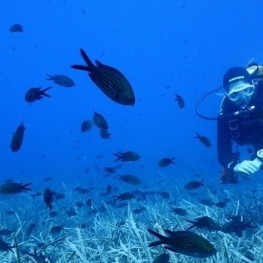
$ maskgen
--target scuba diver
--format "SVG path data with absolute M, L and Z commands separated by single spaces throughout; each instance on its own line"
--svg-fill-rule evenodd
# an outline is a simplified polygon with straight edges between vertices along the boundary
M 217 119 L 217 151 L 218 159 L 224 170 L 219 182 L 223 184 L 230 183 L 238 183 L 238 173 L 245 178 L 249 178 L 257 171 L 261 168 L 263 160 L 263 67 L 255 63 L 251 63 L 246 68 L 240 67 L 232 67 L 224 74 L 223 81 L 223 87 L 226 92 L 221 103 L 219 114 L 217 118 L 211 118 L 205 117 L 198 112 L 198 106 L 202 100 L 212 93 L 211 92 L 199 101 L 196 107 L 196 111 L 199 116 L 206 119 Z M 235 145 L 237 146 L 249 145 L 254 149 L 250 160 L 240 160 L 240 153 L 235 149 Z

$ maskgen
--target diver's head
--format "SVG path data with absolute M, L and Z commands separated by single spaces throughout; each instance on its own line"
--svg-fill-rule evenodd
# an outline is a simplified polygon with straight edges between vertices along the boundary
M 231 67 L 225 74 L 223 80 L 223 85 L 226 91 L 226 96 L 234 103 L 239 106 L 245 106 L 250 102 L 251 98 L 255 91 L 255 86 L 253 85 L 251 77 L 247 71 L 247 70 L 241 67 Z

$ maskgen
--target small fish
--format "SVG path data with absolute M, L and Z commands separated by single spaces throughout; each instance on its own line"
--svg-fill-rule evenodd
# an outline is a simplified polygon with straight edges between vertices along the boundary
M 199 202 L 204 205 L 209 206 L 210 206 L 210 207 L 215 205 L 215 203 L 213 202 L 214 201 L 209 198 L 204 198 L 206 199 L 200 199 Z
M 104 173 L 105 172 L 109 174 L 112 174 L 116 173 L 116 169 L 112 167 L 105 167 L 104 169 Z
M 118 157 L 114 160 L 117 161 L 121 160 L 122 162 L 135 161 L 139 160 L 140 159 L 140 155 L 132 151 L 126 151 L 128 152 L 114 154 L 114 156 Z
M 177 101 L 179 108 L 184 108 L 185 106 L 185 101 L 184 100 L 180 95 L 176 94 L 175 93 L 176 99 L 175 97 L 175 101 Z
M 112 193 L 113 187 L 111 185 L 107 185 L 106 190 L 105 192 L 100 195 L 104 196 L 108 195 Z
M 157 256 L 152 263 L 169 263 L 170 255 L 168 254 L 162 254 L 158 256 Z
M 59 193 L 54 193 L 53 191 L 53 196 L 56 200 L 60 200 L 65 198 L 65 194 Z
M 115 200 L 118 201 L 116 200 L 121 201 L 130 200 L 135 198 L 135 195 L 133 193 L 127 192 L 123 192 L 125 193 L 120 194 L 117 196 L 115 196 Z
M 170 197 L 171 197 L 169 192 L 161 191 L 163 192 L 158 192 L 161 196 L 162 198 L 166 199 L 170 199 Z
M 48 188 L 46 188 L 44 192 L 44 202 L 50 210 L 54 207 L 52 207 L 53 197 L 53 192 Z
M 146 210 L 146 208 L 145 207 L 142 207 L 134 209 L 131 211 L 135 214 L 139 214 Z
M 150 243 L 149 246 L 150 247 L 156 246 L 164 244 L 166 249 L 178 253 L 188 256 L 199 258 L 204 258 L 212 256 L 216 254 L 217 252 L 213 245 L 209 241 L 203 237 L 192 232 L 188 231 L 177 231 L 163 230 L 168 236 L 164 236 L 150 229 L 147 229 L 149 233 L 157 237 L 160 240 Z
M 16 152 L 21 148 L 23 141 L 25 129 L 25 127 L 22 121 L 21 123 L 17 128 L 14 134 L 13 135 L 10 146 L 12 152 Z
M 141 182 L 140 178 L 136 177 L 138 176 L 130 175 L 119 175 L 118 179 L 121 180 L 126 183 L 132 185 L 139 185 Z
M 31 183 L 24 183 L 26 184 L 20 183 L 11 182 L 9 183 L 5 183 L 0 185 L 0 194 L 5 195 L 10 195 L 15 194 L 26 191 L 31 190 L 31 188 L 27 187 L 31 185 Z
M 178 215 L 182 216 L 186 216 L 187 215 L 187 211 L 183 208 L 174 207 L 170 207 L 172 212 L 173 212 Z
M 11 234 L 15 231 L 13 231 L 9 229 L 1 229 L 0 232 L 0 236 L 11 236 Z
M 53 235 L 59 234 L 64 228 L 64 226 L 63 226 L 58 225 L 54 226 L 50 229 L 49 233 Z
M 215 206 L 219 208 L 225 208 L 226 207 L 228 202 L 226 201 L 220 201 L 216 203 L 215 202 Z
M 93 127 L 93 121 L 87 120 L 86 120 L 82 122 L 81 125 L 81 131 L 82 133 L 87 132 Z
M 158 163 L 158 164 L 160 167 L 164 167 L 168 166 L 172 164 L 176 164 L 175 163 L 174 159 L 176 158 L 171 157 L 173 158 L 162 158 Z
M 89 189 L 81 187 L 77 187 L 73 189 L 75 191 L 81 194 L 85 194 L 89 193 L 91 189 Z
M 103 64 L 96 60 L 96 65 L 94 65 L 87 55 L 83 49 L 80 49 L 81 55 L 87 65 L 72 65 L 71 68 L 87 71 L 91 79 L 97 87 L 101 89 L 102 92 L 113 101 L 123 105 L 135 105 L 135 98 L 133 90 L 129 82 L 121 72 L 114 68 Z
M 196 133 L 196 134 L 195 138 L 199 139 L 200 142 L 207 147 L 211 147 L 212 145 L 210 141 L 206 136 Z
M 1 239 L 0 240 L 0 251 L 11 251 L 11 249 L 16 247 L 17 246 L 13 246 L 7 243 Z
M 75 84 L 73 80 L 69 77 L 64 75 L 51 75 L 47 74 L 48 77 L 50 77 L 46 79 L 49 80 L 55 81 L 54 82 L 55 84 L 65 87 L 73 87 Z
M 45 92 L 50 89 L 52 88 L 50 87 L 46 88 L 42 90 L 41 91 L 41 87 L 37 87 L 39 88 L 31 88 L 26 92 L 25 96 L 25 100 L 29 103 L 31 103 L 37 100 L 39 100 L 43 98 L 43 96 L 48 97 L 50 98 L 51 96 Z
M 203 181 L 204 180 L 198 181 L 192 180 L 194 181 L 191 181 L 187 183 L 184 185 L 184 189 L 189 190 L 194 190 L 202 186 L 204 186 Z
M 17 24 L 14 24 L 9 28 L 10 32 L 16 33 L 19 32 L 23 32 L 24 31 L 22 25 L 15 23 Z
M 70 208 L 69 210 L 65 212 L 69 217 L 73 217 L 77 215 L 77 213 L 74 208 Z
M 219 230 L 221 229 L 220 225 L 219 225 L 213 221 L 210 217 L 206 216 L 201 216 L 203 217 L 196 218 L 193 220 L 185 220 L 188 222 L 193 224 L 186 230 L 188 231 L 193 228 L 195 227 L 209 230 L 210 231 Z
M 236 215 L 238 216 L 235 216 L 231 217 L 231 220 L 223 225 L 221 229 L 222 232 L 227 233 L 235 233 L 238 237 L 242 237 L 243 231 L 249 228 L 257 228 L 253 225 L 252 224 L 253 220 L 245 221 L 243 220 L 242 216 Z
M 26 236 L 30 236 L 32 232 L 37 226 L 38 225 L 34 223 L 30 223 L 25 234 Z
M 96 112 L 94 112 L 93 121 L 94 124 L 97 128 L 107 130 L 108 128 L 108 124 L 105 118 L 100 114 Z

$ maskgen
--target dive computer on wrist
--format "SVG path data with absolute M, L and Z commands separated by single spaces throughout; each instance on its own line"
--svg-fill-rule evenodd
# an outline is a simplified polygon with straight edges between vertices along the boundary
M 263 149 L 261 149 L 257 151 L 257 158 L 261 161 L 263 162 Z

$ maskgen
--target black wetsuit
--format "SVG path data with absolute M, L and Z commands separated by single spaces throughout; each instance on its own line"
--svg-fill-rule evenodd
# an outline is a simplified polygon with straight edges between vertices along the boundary
M 218 159 L 222 166 L 228 169 L 232 170 L 239 160 L 239 153 L 233 151 L 233 144 L 235 143 L 238 145 L 251 145 L 254 149 L 254 153 L 258 150 L 263 148 L 263 81 L 259 81 L 257 85 L 256 84 L 256 89 L 247 108 L 242 110 L 236 105 L 226 97 L 223 99 L 217 123 L 217 149 Z M 235 115 L 234 113 L 239 111 L 239 114 Z

